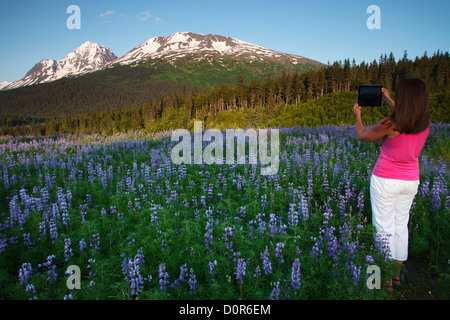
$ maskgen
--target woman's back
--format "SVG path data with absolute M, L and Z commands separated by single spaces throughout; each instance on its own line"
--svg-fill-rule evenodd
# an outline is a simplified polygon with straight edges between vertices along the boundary
M 416 134 L 408 134 L 400 133 L 393 138 L 383 137 L 382 144 L 381 153 L 373 170 L 373 174 L 383 178 L 413 181 L 419 179 L 419 163 L 418 158 L 426 140 L 429 132 L 429 127 L 425 130 Z

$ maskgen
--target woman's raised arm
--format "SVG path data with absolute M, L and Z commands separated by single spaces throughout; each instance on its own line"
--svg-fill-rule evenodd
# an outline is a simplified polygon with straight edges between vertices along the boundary
M 384 88 L 382 88 L 382 98 L 389 107 L 393 113 L 395 107 L 395 103 L 391 98 L 388 90 Z
M 378 140 L 386 136 L 392 137 L 397 134 L 391 127 L 387 118 L 380 119 L 377 123 L 370 127 L 364 128 L 361 118 L 361 112 L 362 108 L 357 104 L 355 104 L 352 110 L 355 116 L 356 124 L 356 132 L 360 141 L 369 142 L 373 142 Z

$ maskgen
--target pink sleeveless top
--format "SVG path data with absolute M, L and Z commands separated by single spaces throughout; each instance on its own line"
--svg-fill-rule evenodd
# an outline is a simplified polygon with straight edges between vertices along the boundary
M 381 153 L 372 172 L 374 175 L 382 178 L 412 181 L 419 180 L 419 162 L 418 158 L 426 140 L 429 132 L 429 127 L 427 129 L 417 134 L 405 134 L 401 133 L 394 137 L 393 138 L 383 137 L 382 142 Z

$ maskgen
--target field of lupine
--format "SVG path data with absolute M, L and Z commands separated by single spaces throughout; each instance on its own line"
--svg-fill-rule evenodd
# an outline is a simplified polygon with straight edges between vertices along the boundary
M 332 126 L 316 128 L 280 128 L 280 167 L 277 175 L 262 176 L 259 165 L 174 165 L 169 154 L 175 142 L 170 142 L 170 133 L 153 136 L 137 132 L 110 136 L 94 135 L 85 136 L 69 135 L 41 138 L 24 137 L 20 138 L 0 137 L 0 299 L 341 299 L 390 299 L 386 290 L 367 289 L 367 266 L 376 265 L 381 268 L 382 279 L 386 279 L 394 263 L 386 255 L 383 242 L 374 242 L 369 193 L 370 173 L 379 153 L 380 143 L 360 143 L 355 136 L 353 127 Z M 448 260 L 449 178 L 445 164 L 449 158 L 448 125 L 433 124 L 421 158 L 421 184 L 411 212 L 410 255 L 421 255 L 436 265 Z M 69 289 L 67 284 L 69 265 L 79 266 L 81 275 L 81 289 Z

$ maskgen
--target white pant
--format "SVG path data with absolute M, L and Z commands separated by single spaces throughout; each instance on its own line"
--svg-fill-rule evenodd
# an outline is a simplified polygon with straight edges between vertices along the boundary
M 419 181 L 409 181 L 393 179 L 388 179 L 382 178 L 372 175 L 371 178 L 370 190 L 372 211 L 372 222 L 376 230 L 376 236 L 380 237 L 388 237 L 388 242 L 391 258 L 395 260 L 403 261 L 407 260 L 408 252 L 408 230 L 409 212 L 414 198 L 418 190 Z

